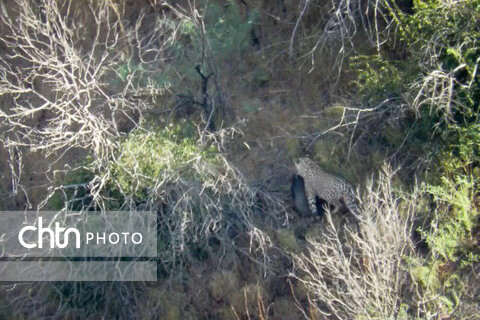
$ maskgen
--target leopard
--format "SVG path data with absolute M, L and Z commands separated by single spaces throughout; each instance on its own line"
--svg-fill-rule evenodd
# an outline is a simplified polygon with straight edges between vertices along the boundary
M 305 183 L 303 177 L 296 174 L 291 175 L 291 196 L 293 201 L 292 204 L 292 208 L 303 217 L 308 217 L 312 215 L 312 213 L 310 210 L 306 195 L 305 188 Z M 324 213 L 324 207 L 327 203 L 323 200 L 318 198 L 318 196 L 314 198 L 316 198 L 316 205 L 317 211 L 315 216 L 322 217 Z
M 309 207 L 313 215 L 317 212 L 317 197 L 325 201 L 330 205 L 333 205 L 334 209 L 332 213 L 338 213 L 343 208 L 342 201 L 348 211 L 357 219 L 361 220 L 360 210 L 356 202 L 355 192 L 353 186 L 348 182 L 342 178 L 326 172 L 313 160 L 307 157 L 301 157 L 295 164 L 295 168 L 298 175 L 303 177 L 305 185 L 305 192 Z

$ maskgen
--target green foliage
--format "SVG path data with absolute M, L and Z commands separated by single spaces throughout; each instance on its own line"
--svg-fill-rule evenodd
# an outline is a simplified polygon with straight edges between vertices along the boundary
M 300 248 L 293 231 L 286 229 L 278 229 L 275 234 L 278 245 L 283 249 L 284 249 L 290 252 L 295 252 L 299 250 Z
M 368 101 L 375 100 L 383 100 L 386 98 L 398 97 L 404 92 L 411 81 L 416 75 L 415 70 L 411 63 L 400 61 L 389 61 L 377 55 L 358 55 L 350 59 L 351 68 L 354 69 L 357 77 L 353 84 L 358 89 L 358 93 Z
M 465 289 L 465 285 L 462 276 L 462 270 L 455 270 L 452 264 L 438 261 L 432 261 L 419 258 L 415 258 L 409 257 L 407 261 L 412 278 L 418 286 L 426 300 L 425 304 L 426 318 L 430 318 L 434 315 L 439 313 L 444 314 L 451 314 L 460 303 L 461 296 Z
M 465 42 L 469 43 L 478 41 L 479 37 L 479 30 L 475 28 L 475 22 L 480 15 L 480 1 L 476 0 L 459 1 L 453 2 L 438 0 L 414 0 L 414 14 L 410 16 L 404 16 L 404 21 L 408 24 L 409 36 L 411 43 L 417 44 L 419 48 L 424 45 L 431 39 L 438 36 L 437 40 L 437 44 L 441 46 L 453 46 L 460 43 Z
M 398 27 L 404 35 L 403 41 L 408 47 L 406 60 L 386 59 L 382 53 L 369 56 L 360 55 L 352 59 L 352 66 L 356 68 L 357 80 L 354 82 L 361 96 L 371 103 L 372 97 L 377 103 L 393 96 L 398 97 L 405 95 L 417 96 L 418 90 L 422 90 L 421 94 L 426 95 L 421 106 L 444 112 L 455 121 L 475 122 L 478 118 L 478 107 L 480 96 L 480 90 L 478 68 L 480 53 L 478 42 L 480 38 L 480 31 L 476 23 L 480 18 L 480 0 L 459 1 L 452 3 L 444 1 L 425 1 L 415 0 L 414 5 L 414 14 L 408 16 L 398 11 L 394 2 L 385 2 L 394 17 Z M 452 77 L 453 92 L 447 96 L 447 91 L 441 92 L 439 83 Z M 444 94 L 445 99 L 435 99 Z
M 479 213 L 473 202 L 474 196 L 474 184 L 471 178 L 459 176 L 453 181 L 443 177 L 441 185 L 425 185 L 425 191 L 432 196 L 438 208 L 435 217 L 431 223 L 430 228 L 421 232 L 427 243 L 434 257 L 441 257 L 446 261 L 456 261 L 460 253 L 470 249 L 475 242 L 472 235 L 472 229 L 476 225 Z
M 206 57 L 212 58 L 219 62 L 231 63 L 233 58 L 239 58 L 245 50 L 250 45 L 249 41 L 250 31 L 257 15 L 256 10 L 245 20 L 238 7 L 235 1 L 229 1 L 225 4 L 213 2 L 208 2 L 201 8 L 205 8 L 201 12 L 204 19 L 204 27 L 196 25 L 191 20 L 183 20 L 180 25 L 180 29 L 182 36 L 173 45 L 173 51 L 177 57 L 176 68 L 175 72 L 180 72 L 187 80 L 194 81 L 198 81 L 199 76 L 195 70 L 195 65 L 201 65 L 203 69 L 209 69 L 205 62 Z M 205 73 L 211 72 L 206 70 Z
M 362 102 L 370 106 L 377 106 L 388 99 L 393 101 L 386 109 L 396 117 L 380 118 L 380 134 L 371 138 L 371 146 L 378 149 L 382 147 L 396 149 L 403 148 L 402 153 L 424 160 L 428 159 L 430 167 L 439 167 L 438 172 L 431 172 L 423 183 L 423 196 L 420 201 L 430 204 L 423 206 L 424 213 L 419 218 L 423 226 L 419 228 L 421 236 L 428 246 L 427 255 L 406 262 L 414 280 L 429 299 L 426 317 L 452 313 L 459 305 L 466 279 L 461 269 L 479 262 L 480 258 L 476 244 L 479 236 L 473 233 L 479 222 L 480 142 L 479 112 L 480 92 L 479 70 L 480 58 L 480 30 L 478 23 L 480 16 L 480 0 L 454 1 L 433 0 L 429 1 L 413 0 L 413 14 L 405 14 L 398 9 L 398 1 L 384 1 L 392 22 L 396 27 L 400 38 L 389 38 L 387 44 L 395 43 L 397 48 L 405 48 L 404 52 L 379 51 L 374 55 L 360 55 L 351 59 L 351 66 L 356 72 L 355 86 Z M 393 56 L 406 58 L 393 60 Z
M 435 256 L 439 256 L 446 260 L 455 261 L 460 258 L 475 261 L 478 255 L 473 253 L 475 241 L 472 231 L 479 221 L 478 195 L 480 191 L 479 184 L 480 180 L 478 166 L 480 159 L 480 127 L 477 123 L 468 126 L 449 128 L 450 134 L 447 146 L 441 156 L 442 175 L 439 183 L 425 184 L 425 192 L 432 197 L 437 208 L 436 214 L 433 219 L 429 230 L 423 232 L 424 237 Z
M 195 33 L 195 24 L 191 21 L 187 19 L 183 19 L 180 24 L 180 32 L 184 35 L 188 36 L 196 34 Z
M 206 177 L 194 169 L 194 164 L 200 161 L 205 161 L 213 165 L 218 164 L 218 150 L 215 146 L 203 147 L 198 143 L 193 124 L 184 121 L 176 125 L 170 124 L 162 128 L 149 132 L 141 130 L 134 131 L 121 143 L 118 161 L 112 164 L 112 181 L 118 189 L 124 194 L 133 196 L 140 200 L 146 198 L 149 189 L 153 187 L 158 180 L 172 181 L 180 177 L 186 180 L 196 180 L 203 181 Z
M 442 154 L 442 166 L 444 173 L 453 176 L 459 174 L 475 175 L 475 169 L 479 167 L 475 164 L 480 161 L 480 124 L 472 124 L 465 127 L 452 127 L 449 131 L 450 135 L 448 139 L 449 145 L 448 149 Z M 476 176 L 476 180 L 478 183 L 480 177 Z
M 439 181 L 432 179 L 423 185 L 426 198 L 431 199 L 431 206 L 435 213 L 426 212 L 424 217 L 430 217 L 427 225 L 419 230 L 422 237 L 428 245 L 430 256 L 425 259 L 421 266 L 413 267 L 415 278 L 426 292 L 435 299 L 428 305 L 433 315 L 437 309 L 449 314 L 460 304 L 460 293 L 464 291 L 465 285 L 465 274 L 463 270 L 471 267 L 480 260 L 480 253 L 476 246 L 478 235 L 473 234 L 474 228 L 478 225 L 480 214 L 478 206 L 479 183 L 479 177 L 475 174 L 478 170 L 480 136 L 477 123 L 465 127 L 451 126 L 447 128 L 449 136 L 444 141 L 443 150 L 438 158 L 438 164 L 441 169 L 440 173 L 434 174 L 434 178 L 440 175 Z
M 173 77 L 169 75 L 169 72 L 158 70 L 150 70 L 149 67 L 139 63 L 135 63 L 131 58 L 129 61 L 118 64 L 114 70 L 114 76 L 108 79 L 108 81 L 112 86 L 116 86 L 122 83 L 130 82 L 135 88 L 142 89 L 148 88 L 148 90 L 163 90 L 169 87 L 173 84 Z M 169 67 L 164 69 L 169 70 Z
M 212 51 L 217 54 L 221 54 L 226 57 L 240 53 L 249 45 L 249 33 L 257 14 L 255 12 L 247 18 L 247 21 L 244 20 L 235 2 L 236 1 L 229 0 L 227 6 L 223 6 L 219 4 L 210 2 L 204 13 L 205 17 L 207 40 Z
M 451 98 L 457 101 L 454 106 L 453 115 L 456 121 L 464 121 L 473 122 L 478 120 L 478 106 L 480 95 L 478 68 L 480 53 L 478 39 L 480 39 L 480 30 L 475 22 L 480 19 L 480 0 L 459 1 L 452 3 L 444 1 L 420 1 L 415 2 L 415 14 L 406 17 L 405 21 L 410 31 L 408 38 L 411 43 L 410 50 L 411 54 L 422 66 L 425 74 L 431 74 L 433 70 L 453 76 L 455 86 Z M 441 109 L 442 105 L 436 105 L 430 107 Z

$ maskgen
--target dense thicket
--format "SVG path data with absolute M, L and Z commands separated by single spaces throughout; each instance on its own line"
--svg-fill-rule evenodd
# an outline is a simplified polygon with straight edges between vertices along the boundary
M 94 1 L 24 0 L 14 3 L 3 1 L 0 17 L 0 163 L 0 208 L 7 210 L 107 210 L 156 211 L 158 216 L 158 281 L 154 283 L 52 283 L 1 285 L 1 318 L 34 318 L 79 317 L 85 318 L 240 319 L 478 319 L 480 262 L 480 135 L 479 112 L 480 90 L 480 0 L 280 1 L 255 0 L 155 1 L 101 0 Z M 294 160 L 307 154 L 328 171 L 355 183 L 364 219 L 356 224 L 346 213 L 314 218 L 293 212 L 289 185 Z

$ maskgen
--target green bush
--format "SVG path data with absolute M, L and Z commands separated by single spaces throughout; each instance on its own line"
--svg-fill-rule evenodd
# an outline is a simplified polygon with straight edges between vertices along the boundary
M 479 213 L 473 202 L 475 194 L 474 193 L 475 187 L 472 179 L 464 176 L 458 176 L 454 181 L 450 180 L 444 177 L 441 185 L 425 185 L 425 191 L 432 196 L 437 206 L 436 213 L 428 229 L 422 230 L 422 234 L 426 241 L 435 259 L 440 257 L 447 261 L 454 261 L 458 260 L 458 255 L 462 252 L 472 250 L 472 246 L 475 242 L 471 231 L 478 222 Z
M 479 74 L 480 54 L 478 22 L 480 18 L 480 0 L 454 1 L 432 0 L 426 1 L 414 0 L 412 14 L 406 14 L 398 9 L 399 1 L 388 1 L 382 2 L 389 13 L 392 24 L 396 27 L 395 37 L 385 34 L 388 43 L 373 55 L 358 55 L 350 60 L 356 75 L 355 85 L 362 104 L 371 107 L 390 99 L 389 105 L 377 110 L 377 122 L 382 130 L 369 141 L 371 148 L 395 149 L 397 156 L 413 157 L 411 162 L 402 161 L 406 167 L 405 177 L 420 173 L 423 178 L 423 193 L 420 201 L 428 205 L 422 206 L 422 214 L 418 219 L 420 235 L 427 245 L 427 250 L 416 261 L 407 261 L 407 268 L 429 301 L 425 306 L 425 318 L 450 314 L 460 305 L 460 294 L 466 286 L 467 279 L 464 270 L 480 260 L 476 244 L 479 236 L 473 233 L 479 222 L 479 210 L 478 203 L 480 167 L 480 130 L 479 126 L 480 80 Z M 408 163 L 423 163 L 415 168 Z M 426 172 L 431 167 L 439 170 Z
M 480 37 L 480 30 L 475 22 L 480 18 L 480 0 L 469 0 L 452 3 L 445 1 L 414 1 L 415 14 L 405 17 L 405 22 L 409 29 L 408 39 L 410 43 L 410 54 L 422 67 L 424 76 L 438 80 L 429 85 L 431 90 L 426 93 L 439 95 L 435 91 L 434 85 L 439 85 L 440 81 L 435 76 L 442 73 L 452 78 L 454 87 L 450 95 L 449 100 L 436 105 L 426 105 L 432 108 L 446 112 L 451 112 L 452 120 L 474 122 L 478 119 L 478 106 L 480 95 L 480 88 L 478 78 L 478 68 L 480 53 L 478 41 Z M 452 106 L 445 106 L 446 102 Z
M 377 55 L 357 55 L 350 59 L 350 67 L 355 70 L 356 75 L 356 79 L 353 83 L 361 97 L 362 97 L 368 102 L 374 102 L 378 103 L 387 98 L 397 98 L 408 89 L 408 86 L 416 74 L 415 66 L 408 62 L 400 61 L 389 61 Z
M 275 235 L 278 245 L 281 249 L 287 250 L 289 252 L 297 252 L 300 248 L 300 247 L 295 236 L 294 232 L 285 228 L 283 228 L 275 231 Z
M 480 177 L 474 173 L 478 172 L 478 163 L 480 160 L 480 124 L 472 124 L 464 127 L 455 126 L 450 128 L 448 139 L 448 148 L 446 148 L 442 154 L 442 161 L 441 165 L 443 172 L 451 178 L 459 174 L 465 174 L 474 177 L 478 183 Z
M 241 54 L 243 50 L 249 46 L 249 41 L 250 31 L 257 15 L 255 11 L 245 21 L 235 1 L 229 0 L 228 5 L 224 6 L 220 4 L 210 2 L 204 13 L 205 17 L 207 40 L 212 51 L 216 55 L 221 55 L 225 58 Z
M 172 181 L 180 177 L 186 180 L 194 180 L 204 181 L 208 177 L 196 170 L 193 165 L 199 162 L 206 162 L 214 165 L 218 163 L 217 155 L 219 151 L 214 145 L 202 147 L 197 140 L 196 132 L 193 125 L 185 120 L 178 124 L 170 124 L 162 128 L 150 131 L 138 130 L 133 132 L 121 143 L 118 160 L 111 163 L 112 173 L 111 181 L 123 194 L 132 196 L 139 200 L 147 199 L 149 190 L 160 180 Z
M 172 72 L 179 72 L 188 81 L 198 82 L 199 77 L 194 66 L 199 65 L 204 69 L 209 69 L 210 65 L 205 63 L 205 58 L 212 59 L 217 64 L 227 63 L 231 65 L 232 59 L 241 57 L 245 50 L 250 44 L 249 38 L 251 29 L 257 15 L 256 10 L 245 20 L 236 3 L 230 0 L 226 4 L 222 4 L 214 2 L 206 2 L 205 6 L 198 6 L 203 8 L 200 13 L 203 17 L 204 27 L 196 25 L 191 20 L 182 20 L 180 29 L 182 36 L 173 45 L 173 53 L 177 57 L 176 66 L 176 70 L 169 70 Z M 211 70 L 206 70 L 207 75 Z
M 424 186 L 426 194 L 432 197 L 435 205 L 436 212 L 431 222 L 429 230 L 423 230 L 423 235 L 435 257 L 441 257 L 447 261 L 455 261 L 459 259 L 476 260 L 477 254 L 473 253 L 475 241 L 472 231 L 479 221 L 478 195 L 480 191 L 479 185 L 480 179 L 478 175 L 478 164 L 480 160 L 480 127 L 477 123 L 466 127 L 454 127 L 449 129 L 450 135 L 447 140 L 447 145 L 441 155 L 439 161 L 441 168 L 441 177 L 439 182 L 430 182 Z

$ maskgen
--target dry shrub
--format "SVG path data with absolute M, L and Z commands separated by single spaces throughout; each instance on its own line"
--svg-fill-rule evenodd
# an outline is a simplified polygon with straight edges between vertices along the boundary
M 100 167 L 111 159 L 121 133 L 139 124 L 144 112 L 152 107 L 157 98 L 166 92 L 168 84 L 159 83 L 158 78 L 167 56 L 166 50 L 175 38 L 179 23 L 159 11 L 153 14 L 144 9 L 128 27 L 124 24 L 124 5 L 105 0 L 97 1 L 21 0 L 2 7 L 0 45 L 0 98 L 4 101 L 0 110 L 0 145 L 20 156 L 24 153 L 38 150 L 42 156 L 54 155 L 48 161 L 55 163 L 71 149 L 80 149 L 91 155 L 95 166 Z M 22 160 L 15 159 L 14 166 Z M 17 170 L 12 172 L 12 176 L 18 174 Z
M 215 273 L 209 283 L 209 292 L 212 298 L 216 301 L 228 301 L 233 293 L 238 290 L 239 286 L 239 282 L 237 274 L 231 271 L 220 271 Z
M 395 10 L 397 6 L 395 2 L 387 0 L 371 1 L 354 1 L 344 0 L 325 2 L 317 2 L 309 0 L 299 1 L 298 10 L 298 18 L 292 30 L 289 49 L 291 56 L 298 51 L 297 56 L 301 59 L 309 58 L 312 70 L 322 66 L 322 61 L 329 58 L 330 64 L 330 72 L 334 74 L 334 83 L 338 84 L 346 59 L 360 46 L 364 46 L 370 50 L 374 48 L 378 51 L 389 41 L 389 35 L 398 33 L 397 26 L 394 22 L 398 22 L 399 18 Z
M 0 45 L 0 95 L 7 101 L 0 110 L 0 145 L 10 149 L 12 157 L 34 150 L 54 157 L 56 162 L 71 149 L 81 150 L 92 159 L 82 167 L 90 174 L 86 179 L 70 185 L 59 185 L 53 178 L 47 186 L 49 194 L 46 200 L 39 204 L 40 209 L 56 193 L 62 193 L 67 210 L 99 209 L 154 210 L 158 212 L 159 262 L 169 271 L 177 271 L 190 262 L 204 259 L 204 252 L 221 262 L 225 255 L 235 255 L 238 249 L 264 266 L 270 261 L 266 251 L 271 243 L 269 237 L 256 226 L 260 220 L 274 222 L 283 204 L 261 190 L 248 185 L 242 175 L 220 152 L 225 142 L 235 131 L 221 130 L 211 135 L 203 130 L 191 144 L 207 148 L 211 145 L 218 146 L 215 161 L 207 161 L 205 156 L 186 146 L 187 158 L 167 157 L 162 170 L 149 176 L 140 171 L 142 160 L 155 158 L 155 154 L 140 154 L 122 146 L 123 134 L 135 127 L 147 135 L 153 132 L 142 126 L 143 113 L 155 106 L 159 98 L 169 86 L 158 82 L 165 75 L 162 68 L 173 63 L 170 48 L 177 35 L 179 25 L 175 12 L 168 16 L 160 5 L 143 10 L 130 22 L 124 16 L 124 4 L 107 0 L 93 1 L 21 0 L 10 7 L 2 7 Z M 102 314 L 130 318 L 137 318 L 142 306 L 142 293 L 147 291 L 145 284 L 119 283 L 43 283 L 30 287 L 23 286 L 17 295 L 8 295 L 8 301 L 19 314 L 28 309 L 33 319 L 49 313 L 48 308 L 56 309 L 58 314 L 68 316 L 80 310 L 85 318 L 95 318 Z M 21 158 L 11 160 L 17 184 L 21 181 L 22 163 Z M 133 189 L 124 189 L 118 179 L 119 166 Z M 142 198 L 138 197 L 136 186 L 142 186 Z M 82 204 L 75 208 L 67 206 L 75 201 Z M 141 146 L 143 139 L 131 142 Z M 173 307 L 172 314 L 178 313 Z
M 161 262 L 167 271 L 173 271 L 178 276 L 183 263 L 217 257 L 219 261 L 228 260 L 236 254 L 233 248 L 247 248 L 247 255 L 253 254 L 264 268 L 269 261 L 267 250 L 271 245 L 270 237 L 257 225 L 268 225 L 279 226 L 283 213 L 283 203 L 277 198 L 247 183 L 241 172 L 227 160 L 222 152 L 225 144 L 238 131 L 231 129 L 223 129 L 213 133 L 204 132 L 201 127 L 184 125 L 171 126 L 158 130 L 143 128 L 131 133 L 129 137 L 121 143 L 115 161 L 104 171 L 97 174 L 103 187 L 91 191 L 96 199 L 90 205 L 107 209 L 114 199 L 114 205 L 119 205 L 124 210 L 136 211 L 151 210 L 158 213 L 158 228 L 159 248 L 158 253 Z M 112 196 L 112 190 L 117 191 Z
M 258 284 L 249 284 L 238 290 L 232 297 L 231 300 L 231 308 L 235 315 L 237 319 L 259 319 L 261 320 L 268 319 L 268 311 L 264 301 L 268 300 L 267 294 L 262 286 Z

